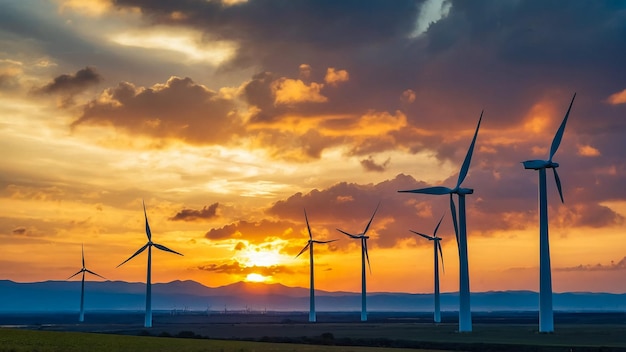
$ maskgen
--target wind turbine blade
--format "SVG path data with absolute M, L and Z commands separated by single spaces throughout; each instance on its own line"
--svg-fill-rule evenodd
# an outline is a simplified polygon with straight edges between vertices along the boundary
M 346 232 L 342 230 L 337 228 L 336 230 L 352 238 L 357 239 L 361 237 L 357 236 L 356 236 Z
M 562 190 L 561 182 L 557 172 L 556 168 L 552 168 L 554 173 L 556 183 L 557 187 L 562 203 L 564 203 L 564 200 Z
M 182 256 L 184 255 L 180 253 L 170 249 L 162 245 L 155 243 L 153 243 L 154 246 L 159 249 L 163 251 L 165 251 L 173 253 L 178 255 Z
M 295 258 L 299 257 L 302 253 L 303 253 L 310 247 L 311 243 L 312 242 L 308 242 L 306 246 L 297 254 Z
M 561 142 L 564 131 L 574 100 L 576 96 L 576 93 L 574 93 L 573 97 L 570 103 L 569 107 L 563 120 L 554 138 L 551 146 L 550 151 L 549 161 L 552 161 L 552 159 L 558 148 Z
M 151 241 L 151 233 L 148 221 L 147 216 L 145 205 L 145 202 L 142 200 L 143 207 L 145 220 L 146 235 L 147 235 L 149 241 Z
M 93 275 L 97 276 L 106 280 L 107 280 L 106 278 L 94 272 L 87 269 L 85 269 L 85 271 Z
M 460 171 L 459 176 L 457 183 L 456 188 L 460 187 L 461 184 L 464 180 L 467 175 L 469 168 L 477 136 L 483 115 L 483 111 L 480 116 L 476 130 L 471 143 Z
M 433 240 L 434 238 L 425 234 L 421 233 L 411 230 L 408 230 L 411 232 L 415 234 L 425 238 L 429 240 Z
M 338 241 L 338 239 L 334 239 L 332 240 L 323 241 L 319 241 L 315 240 L 311 242 L 322 244 L 330 243 L 333 242 Z
M 80 270 L 76 273 L 71 276 L 67 279 L 65 280 L 68 280 L 74 277 L 84 271 L 83 270 L 82 268 L 81 270 Z
M 363 233 L 363 235 L 365 235 L 369 228 L 378 209 L 380 205 L 380 202 L 379 202 L 375 210 L 366 227 Z
M 445 215 L 445 213 L 444 213 L 438 223 L 435 229 L 434 228 L 433 238 L 435 238 L 438 230 Z
M 116 267 L 119 267 L 127 262 L 142 252 L 147 248 L 149 244 L 147 243 L 137 251 L 131 256 L 123 262 Z
M 450 205 L 455 233 L 456 243 L 457 241 L 457 248 L 459 244 L 459 231 L 458 227 L 456 209 L 452 194 L 450 194 Z
M 433 187 L 430 187 L 421 189 L 409 190 L 402 190 L 397 192 L 404 193 L 414 193 L 425 194 L 440 195 L 447 194 L 451 193 L 452 190 L 449 188 L 441 186 L 437 186 Z
M 445 270 L 443 257 L 442 248 L 440 242 L 440 240 L 436 240 L 437 246 L 440 254 L 441 260 L 442 270 L 445 274 Z
M 372 273 L 372 272 L 369 258 L 367 244 L 367 240 L 366 238 L 362 238 L 362 243 L 364 250 L 365 255 L 370 273 L 371 275 Z
M 312 234 L 308 220 L 307 213 L 306 214 L 306 209 L 304 209 L 304 213 L 307 227 L 310 240 L 312 240 Z
M 82 261 L 82 267 L 85 268 L 84 250 L 84 244 L 81 244 Z

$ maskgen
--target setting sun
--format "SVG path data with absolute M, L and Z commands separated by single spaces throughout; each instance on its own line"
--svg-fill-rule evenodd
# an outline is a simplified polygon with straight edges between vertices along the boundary
M 268 278 L 262 275 L 254 273 L 250 273 L 252 274 L 248 274 L 245 280 L 245 281 L 250 282 L 264 282 L 268 281 Z

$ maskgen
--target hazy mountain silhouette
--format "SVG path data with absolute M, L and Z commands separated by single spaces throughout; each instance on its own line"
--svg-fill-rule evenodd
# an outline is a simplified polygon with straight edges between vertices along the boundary
M 207 287 L 194 281 L 174 281 L 169 283 L 153 284 L 153 308 L 159 310 L 187 309 L 196 310 L 244 310 L 308 311 L 308 288 L 285 286 L 281 284 L 271 284 L 239 282 L 215 288 Z M 20 283 L 0 279 L 0 311 L 74 311 L 78 309 L 80 294 L 80 281 L 50 281 L 30 283 Z M 90 310 L 143 310 L 145 305 L 145 284 L 119 281 L 91 282 L 86 282 L 85 295 L 85 309 Z M 536 311 L 538 307 L 538 293 L 530 291 L 499 291 L 491 292 L 472 293 L 472 311 Z M 554 309 L 564 311 L 626 311 L 626 294 L 594 293 L 554 293 Z M 377 311 L 419 311 L 428 312 L 433 310 L 433 294 L 420 294 L 373 292 L 368 294 L 368 310 Z M 344 292 L 331 292 L 316 290 L 316 301 L 319 311 L 358 311 L 360 307 L 360 293 Z M 441 306 L 443 311 L 456 311 L 458 307 L 458 293 L 442 293 L 441 298 Z

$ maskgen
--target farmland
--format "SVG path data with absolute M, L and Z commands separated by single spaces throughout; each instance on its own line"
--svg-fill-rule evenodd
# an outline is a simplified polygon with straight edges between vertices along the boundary
M 376 347 L 375 351 L 383 351 L 387 347 L 395 347 L 394 351 L 400 351 L 404 348 L 431 350 L 500 351 L 504 350 L 533 351 L 626 351 L 626 315 L 622 313 L 557 313 L 556 333 L 542 334 L 537 332 L 536 313 L 520 313 L 476 314 L 473 333 L 458 333 L 454 314 L 444 314 L 444 323 L 435 325 L 429 322 L 429 314 L 372 313 L 370 321 L 365 323 L 356 322 L 357 313 L 333 314 L 319 314 L 320 322 L 315 324 L 305 323 L 306 315 L 301 313 L 261 314 L 222 314 L 208 315 L 197 312 L 183 315 L 173 315 L 162 312 L 155 315 L 154 328 L 146 329 L 141 326 L 141 313 L 90 313 L 91 321 L 83 324 L 74 324 L 75 314 L 42 314 L 18 317 L 0 314 L 0 324 L 6 324 L 9 320 L 19 323 L 20 330 L 0 329 L 0 351 L 72 351 L 87 350 L 141 351 L 146 345 L 145 350 L 180 351 L 369 351 L 365 346 Z

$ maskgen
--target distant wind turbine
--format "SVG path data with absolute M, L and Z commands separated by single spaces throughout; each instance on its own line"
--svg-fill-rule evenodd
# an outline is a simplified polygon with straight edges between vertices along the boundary
M 368 254 L 367 243 L 367 239 L 370 238 L 366 234 L 380 205 L 379 202 L 373 214 L 363 232 L 359 234 L 354 235 L 344 231 L 340 229 L 337 230 L 351 238 L 356 239 L 360 239 L 361 244 L 362 264 L 362 300 L 361 321 L 367 321 L 366 298 L 366 275 L 365 264 L 366 260 L 371 273 L 371 268 Z
M 441 323 L 440 304 L 440 299 L 439 276 L 439 254 L 441 257 L 441 262 L 442 268 L 445 272 L 443 259 L 443 255 L 441 246 L 440 242 L 442 238 L 436 236 L 438 230 L 445 215 L 443 215 L 435 228 L 432 236 L 410 230 L 411 232 L 429 240 L 429 241 L 433 241 L 434 255 L 434 303 L 435 307 L 434 316 L 434 323 Z
M 548 229 L 548 216 L 546 174 L 546 169 L 552 168 L 561 201 L 564 202 L 561 184 L 556 168 L 560 165 L 552 160 L 554 155 L 558 149 L 562 139 L 566 125 L 576 94 L 574 94 L 564 118 L 552 142 L 548 160 L 529 160 L 523 162 L 525 169 L 531 169 L 539 171 L 538 197 L 539 213 L 540 256 L 540 273 L 539 332 L 554 332 L 551 272 Z
M 84 322 L 84 297 L 85 277 L 85 273 L 89 273 L 93 275 L 97 276 L 106 280 L 104 277 L 86 268 L 85 264 L 84 251 L 84 247 L 85 246 L 81 245 L 82 263 L 82 268 L 76 273 L 68 278 L 67 280 L 71 279 L 77 275 L 82 273 L 81 287 L 81 291 L 80 308 L 79 322 Z
M 460 298 L 459 302 L 460 306 L 459 311 L 459 332 L 472 332 L 472 321 L 470 305 L 470 293 L 467 242 L 466 217 L 465 196 L 468 194 L 473 194 L 473 189 L 460 187 L 466 177 L 468 172 L 476 140 L 483 114 L 482 111 L 471 143 L 461 168 L 456 186 L 452 189 L 447 187 L 439 186 L 413 190 L 397 191 L 400 192 L 417 193 L 424 194 L 441 195 L 450 194 L 450 205 L 457 243 L 459 251 L 459 257 L 460 283 L 459 292 Z M 458 223 L 457 220 L 456 209 L 452 194 L 457 194 L 459 204 Z
M 304 212 L 309 238 L 307 245 L 299 252 L 296 258 L 303 254 L 308 248 L 310 259 L 310 305 L 309 322 L 316 322 L 315 300 L 314 287 L 314 270 L 313 247 L 313 243 L 324 244 L 333 242 L 338 240 L 320 241 L 312 239 L 312 235 L 306 212 L 304 209 Z
M 123 262 L 116 267 L 119 267 L 127 262 L 136 256 L 141 253 L 147 248 L 148 250 L 147 269 L 146 292 L 145 322 L 144 326 L 148 328 L 152 326 L 151 294 L 151 249 L 153 246 L 158 249 L 180 255 L 182 256 L 182 254 L 172 250 L 162 245 L 152 242 L 151 237 L 151 233 L 148 221 L 146 212 L 145 203 L 142 202 L 144 211 L 146 233 L 148 240 L 148 242 L 131 256 Z

